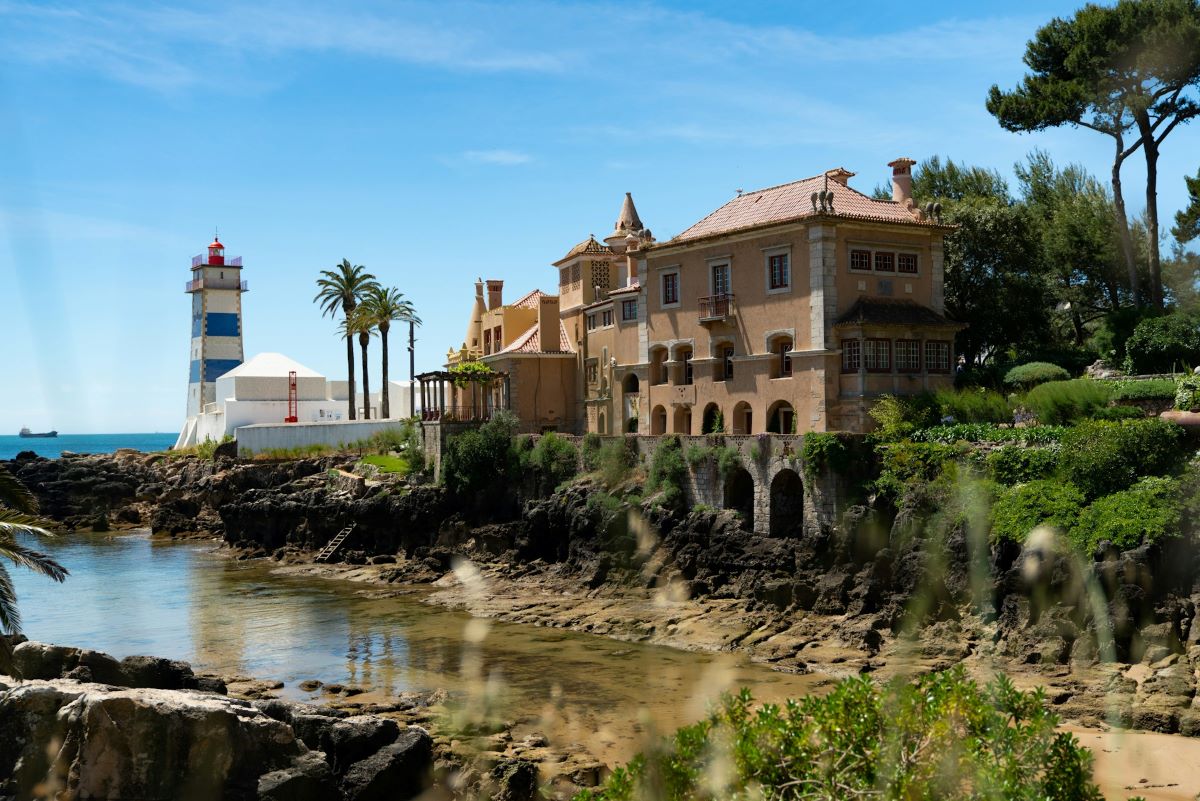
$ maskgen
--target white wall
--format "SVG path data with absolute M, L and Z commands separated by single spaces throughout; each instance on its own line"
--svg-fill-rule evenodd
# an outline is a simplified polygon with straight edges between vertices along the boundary
M 237 429 L 236 436 L 239 457 L 274 449 L 290 449 L 314 445 L 337 447 L 366 439 L 380 431 L 399 428 L 400 424 L 395 421 L 362 420 L 321 423 L 263 424 L 244 426 Z

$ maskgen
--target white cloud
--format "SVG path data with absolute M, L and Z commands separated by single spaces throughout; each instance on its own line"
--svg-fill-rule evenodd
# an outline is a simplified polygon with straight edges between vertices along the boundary
M 463 160 L 470 162 L 484 164 L 506 166 L 515 166 L 529 163 L 534 160 L 531 155 L 517 151 L 502 149 L 489 149 L 487 150 L 470 150 L 463 153 Z

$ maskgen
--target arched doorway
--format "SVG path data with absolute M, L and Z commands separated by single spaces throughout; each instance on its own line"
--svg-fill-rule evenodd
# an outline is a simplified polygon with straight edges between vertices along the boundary
M 608 434 L 607 425 L 607 414 L 602 410 L 598 415 L 598 433 L 602 435 Z
M 680 406 L 675 409 L 674 415 L 672 432 L 677 434 L 686 435 L 690 435 L 692 431 L 692 412 L 690 406 Z
M 635 373 L 630 373 L 623 378 L 622 386 L 623 392 L 627 395 L 636 395 L 640 390 L 640 382 L 638 377 Z
M 724 478 L 724 508 L 737 512 L 741 515 L 743 528 L 748 531 L 753 531 L 754 513 L 754 484 L 750 473 L 743 467 L 737 467 Z
M 753 423 L 752 412 L 750 404 L 744 400 L 736 404 L 732 413 L 731 426 L 733 435 L 738 436 L 747 436 L 753 433 Z
M 796 433 L 795 424 L 795 415 L 793 407 L 786 401 L 777 401 L 769 407 L 767 414 L 767 432 L 778 434 L 792 434 Z
M 640 380 L 636 374 L 630 373 L 623 378 L 621 383 L 623 396 L 622 403 L 623 417 L 625 421 L 624 428 L 627 433 L 638 433 L 638 419 L 640 415 Z
M 702 432 L 704 434 L 724 433 L 726 428 L 726 424 L 719 406 L 714 402 L 707 405 L 704 410 L 702 422 L 703 423 Z
M 771 536 L 778 537 L 799 536 L 803 529 L 804 487 L 800 476 L 791 468 L 784 468 L 772 479 L 770 490 L 770 516 L 769 527 Z
M 660 405 L 653 409 L 651 417 L 651 435 L 661 435 L 666 433 L 667 419 L 667 414 L 665 408 Z

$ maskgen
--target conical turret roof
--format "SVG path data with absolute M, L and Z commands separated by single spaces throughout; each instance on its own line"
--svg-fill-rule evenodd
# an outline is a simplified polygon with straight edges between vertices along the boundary
M 630 192 L 626 192 L 619 217 L 614 228 L 618 231 L 624 231 L 637 232 L 643 230 L 644 226 L 639 217 Z

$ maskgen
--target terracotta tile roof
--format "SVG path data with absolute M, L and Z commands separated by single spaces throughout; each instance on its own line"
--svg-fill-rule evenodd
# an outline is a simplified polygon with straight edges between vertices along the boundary
M 534 289 L 514 302 L 507 305 L 518 308 L 538 309 L 541 297 L 550 297 L 539 289 Z
M 609 292 L 609 296 L 621 294 L 634 293 L 640 289 L 640 283 L 635 282 L 630 285 L 613 290 Z
M 533 325 L 505 348 L 497 352 L 492 356 L 514 353 L 539 353 L 560 354 L 573 353 L 567 333 L 560 319 L 559 324 L 559 341 L 557 350 L 542 350 L 537 323 Z
M 835 326 L 865 324 L 963 328 L 962 324 L 953 321 L 927 307 L 910 300 L 860 297 L 851 307 L 836 320 Z
M 826 188 L 826 180 L 824 174 L 794 182 L 747 193 L 731 200 L 669 241 L 673 243 L 765 225 L 791 221 L 817 215 L 811 199 L 812 194 Z M 895 201 L 873 199 L 831 178 L 828 181 L 828 188 L 834 192 L 832 216 L 848 218 L 919 225 L 931 225 L 930 221 L 919 221 L 904 207 Z
M 607 254 L 612 253 L 611 248 L 599 242 L 590 234 L 589 238 L 573 247 L 563 258 L 565 259 L 574 257 L 583 254 Z

